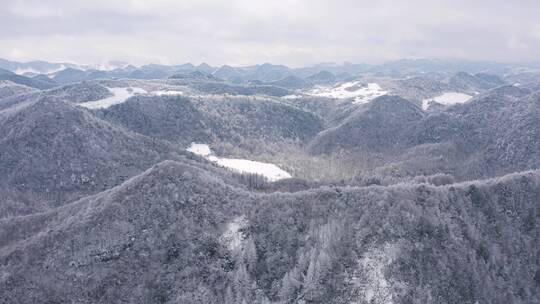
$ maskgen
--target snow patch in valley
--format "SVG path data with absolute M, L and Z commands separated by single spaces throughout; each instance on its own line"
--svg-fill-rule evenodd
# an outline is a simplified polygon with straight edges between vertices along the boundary
M 235 170 L 242 173 L 255 174 L 264 175 L 269 181 L 274 181 L 287 178 L 291 178 L 291 175 L 277 166 L 273 164 L 254 161 L 242 159 L 234 159 L 211 157 L 210 160 L 216 162 L 218 165 Z
M 303 97 L 300 95 L 286 95 L 281 97 L 283 99 L 298 99 Z
M 125 102 L 129 98 L 135 95 L 141 94 L 145 94 L 148 92 L 142 88 L 132 87 L 126 88 L 109 88 L 109 91 L 114 95 L 100 100 L 85 102 L 77 105 L 90 109 L 102 109 L 107 108 L 113 105 L 119 104 Z
M 472 96 L 467 94 L 455 92 L 446 92 L 441 95 L 433 98 L 423 100 L 422 105 L 423 110 L 427 110 L 432 101 L 433 102 L 439 103 L 445 105 L 451 105 L 455 104 L 464 103 L 468 101 L 472 98 Z
M 317 96 L 334 98 L 343 99 L 353 98 L 355 103 L 361 104 L 363 103 L 367 103 L 376 98 L 385 95 L 389 93 L 383 90 L 377 83 L 368 83 L 367 85 L 359 81 L 352 81 L 350 82 L 343 83 L 333 87 L 321 86 L 318 87 L 309 92 L 310 95 Z
M 158 90 L 156 91 L 150 92 L 154 95 L 161 96 L 175 96 L 182 95 L 185 93 L 181 91 L 171 90 Z
M 233 251 L 240 248 L 245 238 L 245 234 L 241 231 L 248 226 L 248 221 L 244 216 L 240 216 L 235 218 L 229 223 L 228 223 L 225 231 L 222 236 L 223 241 L 229 250 Z
M 204 157 L 210 161 L 214 162 L 216 165 L 227 168 L 240 173 L 251 174 L 258 174 L 264 176 L 270 181 L 276 181 L 278 180 L 292 177 L 289 173 L 283 170 L 274 164 L 260 162 L 242 159 L 221 158 L 214 155 L 213 154 L 209 146 L 205 144 L 192 143 L 190 147 L 186 149 L 188 151 Z
M 192 143 L 191 146 L 186 150 L 188 151 L 201 156 L 206 157 L 210 156 L 212 153 L 212 152 L 208 145 L 204 144 L 202 144 Z

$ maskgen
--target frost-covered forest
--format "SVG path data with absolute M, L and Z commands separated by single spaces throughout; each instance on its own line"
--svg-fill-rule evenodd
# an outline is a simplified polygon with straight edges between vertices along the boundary
M 540 302 L 540 70 L 534 67 L 467 61 L 406 60 L 380 65 L 341 65 L 298 68 L 266 64 L 251 67 L 175 65 L 126 66 L 103 70 L 73 65 L 52 73 L 19 73 L 23 63 L 0 61 L 0 282 L 0 303 L 359 303 L 532 303 Z

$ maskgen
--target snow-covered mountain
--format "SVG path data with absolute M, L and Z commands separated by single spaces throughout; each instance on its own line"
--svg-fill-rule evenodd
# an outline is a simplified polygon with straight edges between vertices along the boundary
M 405 60 L 382 65 L 326 64 L 305 68 L 266 64 L 247 67 L 149 64 L 139 67 L 120 63 L 99 67 L 70 66 L 49 75 L 18 74 L 8 69 L 0 70 L 0 302 L 13 303 L 252 303 L 256 304 L 281 303 L 537 303 L 540 296 L 539 254 L 537 247 L 539 233 L 540 161 L 540 75 L 532 71 L 513 73 L 512 66 L 477 63 Z M 41 63 L 43 71 L 56 65 Z

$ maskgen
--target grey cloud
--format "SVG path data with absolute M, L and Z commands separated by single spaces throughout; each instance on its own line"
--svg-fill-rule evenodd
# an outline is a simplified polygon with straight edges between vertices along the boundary
M 296 66 L 325 61 L 379 62 L 404 57 L 456 57 L 518 62 L 538 60 L 540 45 L 540 5 L 535 1 L 524 0 L 520 2 L 444 0 L 378 1 L 318 0 L 260 1 L 236 0 L 229 1 L 195 0 L 174 1 L 170 0 L 147 1 L 137 0 L 126 1 L 112 0 L 80 1 L 53 0 L 29 1 L 20 0 L 8 2 L 0 12 L 0 56 L 18 60 L 42 59 L 59 61 L 100 62 L 112 59 L 120 59 L 140 64 L 151 62 L 173 63 L 205 61 L 214 64 L 250 64 L 268 61 Z

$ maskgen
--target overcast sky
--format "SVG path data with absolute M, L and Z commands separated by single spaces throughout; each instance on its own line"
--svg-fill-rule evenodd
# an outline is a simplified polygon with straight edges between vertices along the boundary
M 110 60 L 122 60 L 136 64 L 155 63 L 174 64 L 188 62 L 199 63 L 243 65 L 267 62 L 301 66 L 324 62 L 359 62 L 375 63 L 402 58 L 455 58 L 492 60 L 510 62 L 540 61 L 540 0 L 368 0 L 288 0 L 284 1 L 228 0 L 0 0 L 0 58 L 23 61 L 38 59 L 53 61 L 71 61 L 81 63 L 101 63 Z

